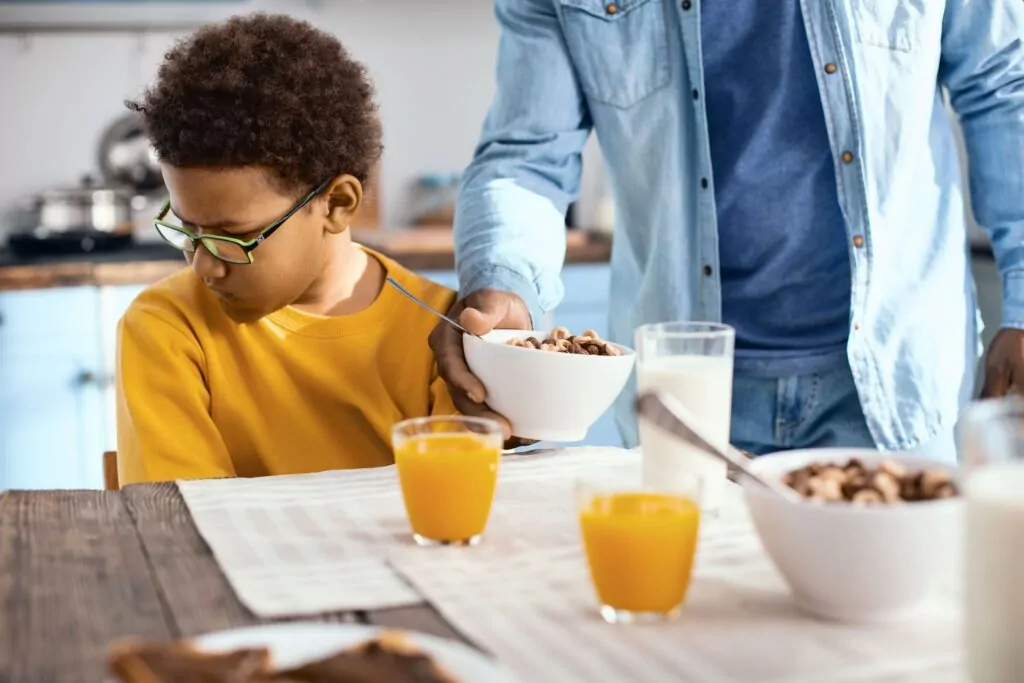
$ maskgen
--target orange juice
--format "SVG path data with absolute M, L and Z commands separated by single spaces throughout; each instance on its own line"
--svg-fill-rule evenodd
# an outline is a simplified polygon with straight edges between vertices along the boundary
M 589 563 L 592 579 L 601 603 L 617 610 L 638 613 L 669 613 L 683 603 L 688 588 L 697 541 L 700 516 L 699 506 L 685 497 L 655 493 L 612 493 L 594 495 L 580 507 L 580 521 L 584 547 Z
M 412 435 L 399 445 L 395 453 L 397 467 L 407 514 L 414 533 L 430 541 L 451 542 L 467 541 L 482 533 L 488 518 L 495 490 L 501 443 L 470 433 Z

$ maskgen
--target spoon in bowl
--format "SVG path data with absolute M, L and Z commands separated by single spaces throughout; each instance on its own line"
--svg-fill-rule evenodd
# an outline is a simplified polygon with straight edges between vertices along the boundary
M 414 295 L 392 278 L 388 276 L 385 281 L 406 297 L 463 333 L 481 339 L 481 336 L 471 332 L 466 329 L 453 319 L 435 309 Z
M 747 458 L 731 445 L 724 450 L 715 446 L 702 434 L 693 415 L 678 399 L 663 391 L 655 391 L 642 394 L 636 400 L 636 411 L 642 418 L 674 435 L 689 444 L 719 458 L 734 468 L 745 477 L 791 502 L 798 503 L 803 501 L 802 497 L 790 487 L 773 479 L 763 477 L 750 469 Z

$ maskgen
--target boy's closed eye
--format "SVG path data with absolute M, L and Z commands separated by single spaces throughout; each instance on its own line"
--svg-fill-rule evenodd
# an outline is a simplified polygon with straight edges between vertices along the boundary
M 233 237 L 245 240 L 255 238 L 260 232 L 261 228 L 250 228 L 234 221 L 225 221 L 208 225 L 198 225 L 191 221 L 181 218 L 179 214 L 172 208 L 171 213 L 176 217 L 184 228 L 193 233 L 199 235 L 217 235 Z

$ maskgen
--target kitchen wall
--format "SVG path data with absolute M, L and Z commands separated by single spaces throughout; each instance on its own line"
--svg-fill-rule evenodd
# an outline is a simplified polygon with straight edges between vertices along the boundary
M 356 57 L 366 63 L 378 89 L 386 143 L 381 179 L 382 223 L 391 226 L 406 224 L 412 217 L 415 178 L 423 172 L 460 170 L 469 159 L 492 95 L 498 31 L 489 0 L 388 0 L 369 2 L 334 0 L 309 11 L 313 22 L 337 35 Z M 81 175 L 95 169 L 96 146 L 104 127 L 124 112 L 122 100 L 138 93 L 152 77 L 165 50 L 179 36 L 167 33 L 88 32 L 15 35 L 0 34 L 0 213 L 27 195 L 51 185 L 75 183 Z M 590 168 L 585 183 L 590 193 L 600 177 Z

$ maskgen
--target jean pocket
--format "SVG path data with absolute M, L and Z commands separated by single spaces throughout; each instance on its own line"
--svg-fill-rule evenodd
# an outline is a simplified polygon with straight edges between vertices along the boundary
M 921 30 L 926 18 L 933 11 L 927 6 L 937 4 L 932 0 L 849 0 L 851 4 L 852 16 L 858 41 L 864 44 L 904 52 L 912 52 L 919 46 Z
M 582 88 L 588 99 L 621 108 L 628 108 L 668 84 L 670 75 L 665 8 L 663 0 L 560 0 L 566 42 Z

